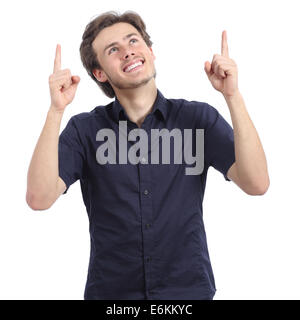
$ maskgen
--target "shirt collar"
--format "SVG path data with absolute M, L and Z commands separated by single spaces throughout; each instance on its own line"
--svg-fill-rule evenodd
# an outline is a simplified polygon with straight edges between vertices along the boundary
M 157 95 L 156 99 L 154 103 L 153 109 L 150 113 L 160 113 L 165 121 L 166 121 L 168 113 L 167 105 L 167 101 L 160 91 L 157 88 Z M 115 99 L 113 103 L 113 111 L 114 117 L 118 123 L 119 120 L 125 119 L 123 117 L 127 118 L 125 110 L 117 98 L 116 96 Z

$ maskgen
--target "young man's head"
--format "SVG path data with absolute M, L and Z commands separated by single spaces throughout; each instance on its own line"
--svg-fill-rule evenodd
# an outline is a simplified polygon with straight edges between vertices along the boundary
M 80 53 L 82 62 L 88 73 L 108 97 L 112 98 L 115 97 L 115 90 L 135 88 L 144 85 L 150 81 L 154 81 L 156 74 L 154 63 L 155 57 L 152 50 L 152 42 L 146 31 L 146 27 L 140 16 L 134 12 L 128 11 L 121 15 L 113 11 L 109 11 L 99 16 L 88 24 L 83 35 L 80 47 Z M 126 68 L 134 63 L 142 64 L 132 69 Z

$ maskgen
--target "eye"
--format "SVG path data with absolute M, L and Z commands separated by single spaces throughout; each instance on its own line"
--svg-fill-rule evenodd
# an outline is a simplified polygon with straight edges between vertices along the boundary
M 113 49 L 117 49 L 117 47 L 113 47 L 109 50 L 108 54 L 110 54 L 111 53 Z M 134 41 L 137 42 L 138 40 L 134 38 L 133 37 L 130 41 L 130 42 Z
M 109 55 L 113 49 L 118 49 L 116 47 L 112 47 L 109 51 Z

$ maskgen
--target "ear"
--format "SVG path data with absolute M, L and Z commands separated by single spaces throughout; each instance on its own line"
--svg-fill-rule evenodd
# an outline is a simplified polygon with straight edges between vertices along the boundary
M 93 72 L 93 74 L 98 81 L 101 82 L 106 82 L 108 79 L 104 71 L 99 69 L 95 69 L 91 72 Z
M 152 47 L 149 47 L 149 48 L 151 52 L 151 54 L 153 58 L 154 61 L 156 58 L 153 52 Z

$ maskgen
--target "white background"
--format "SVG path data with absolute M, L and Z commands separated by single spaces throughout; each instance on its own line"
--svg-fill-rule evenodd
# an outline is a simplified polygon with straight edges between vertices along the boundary
M 300 241 L 299 178 L 299 74 L 299 20 L 298 1 L 198 1 L 57 1 L 27 1 L 0 2 L 1 56 L 1 126 L 0 275 L 0 299 L 83 299 L 90 250 L 88 217 L 82 200 L 79 181 L 72 185 L 66 195 L 61 196 L 48 211 L 32 211 L 25 202 L 27 172 L 33 151 L 44 124 L 50 103 L 48 77 L 52 73 L 56 43 L 62 45 L 62 68 L 70 68 L 72 73 L 81 77 L 75 100 L 66 108 L 61 127 L 61 131 L 72 115 L 91 110 L 96 106 L 108 104 L 111 100 L 105 96 L 87 74 L 80 61 L 79 48 L 84 28 L 92 18 L 106 11 L 117 10 L 121 13 L 132 9 L 141 15 L 153 42 L 153 50 L 156 55 L 157 86 L 166 98 L 181 98 L 207 102 L 216 108 L 231 125 L 230 113 L 223 96 L 212 87 L 204 71 L 204 62 L 221 51 L 221 35 L 223 30 L 227 31 L 230 57 L 238 64 L 240 90 L 244 98 L 248 112 L 260 136 L 267 157 L 271 186 L 264 196 L 248 196 L 232 182 L 226 182 L 221 173 L 210 167 L 203 206 L 209 250 L 217 287 L 216 299 L 300 299 L 300 268 L 299 245 Z

